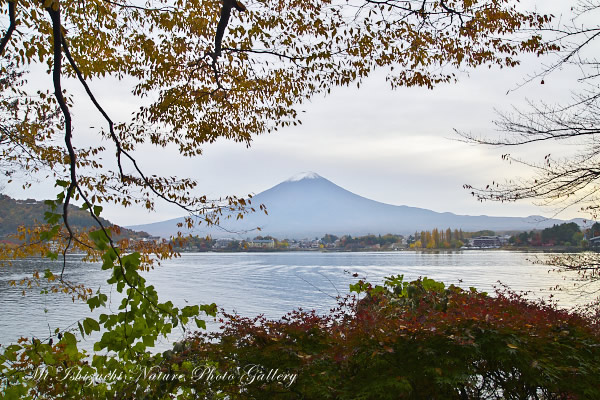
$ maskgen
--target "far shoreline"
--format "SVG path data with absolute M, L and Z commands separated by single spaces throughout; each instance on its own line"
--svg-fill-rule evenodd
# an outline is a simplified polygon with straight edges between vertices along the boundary
M 497 248 L 478 248 L 470 247 L 455 249 L 433 249 L 421 248 L 417 249 L 405 248 L 396 250 L 388 249 L 373 249 L 369 248 L 359 249 L 314 249 L 310 248 L 290 249 L 273 249 L 263 248 L 236 250 L 208 250 L 204 251 L 198 250 L 177 250 L 178 253 L 193 253 L 197 254 L 202 253 L 228 254 L 241 253 L 249 254 L 256 253 L 403 253 L 413 252 L 416 253 L 460 253 L 474 251 L 505 251 L 525 253 L 573 253 L 596 252 L 593 250 L 574 247 L 558 246 L 546 246 L 542 248 L 534 247 L 517 247 L 505 246 Z

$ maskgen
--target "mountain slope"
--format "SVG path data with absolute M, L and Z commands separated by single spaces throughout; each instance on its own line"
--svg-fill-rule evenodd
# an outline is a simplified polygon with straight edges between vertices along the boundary
M 241 221 L 227 221 L 222 225 L 229 231 L 242 231 L 262 227 L 260 235 L 270 235 L 280 238 L 320 237 L 326 233 L 339 235 L 346 234 L 354 235 L 395 233 L 408 234 L 416 231 L 443 228 L 462 229 L 466 231 L 475 231 L 487 229 L 499 231 L 542 229 L 565 221 L 534 216 L 525 218 L 513 217 L 468 216 L 447 213 L 440 213 L 416 207 L 390 205 L 365 198 L 344 189 L 315 173 L 305 173 L 293 177 L 255 196 L 252 200 L 252 205 L 265 204 L 269 214 L 255 213 L 247 216 Z M 143 230 L 153 235 L 167 237 L 177 232 L 176 223 L 181 222 L 182 218 L 157 223 L 128 227 L 137 230 Z M 198 228 L 192 233 L 202 235 L 210 234 L 215 237 L 232 236 L 230 233 L 217 229 Z M 241 236 L 252 236 L 259 233 L 251 232 Z M 576 223 L 582 224 L 582 220 L 577 220 Z

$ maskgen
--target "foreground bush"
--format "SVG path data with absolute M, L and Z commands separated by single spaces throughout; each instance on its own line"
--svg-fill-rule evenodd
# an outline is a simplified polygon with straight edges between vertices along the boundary
M 163 394 L 179 389 L 207 397 L 227 396 L 232 399 L 272 398 L 283 399 L 528 399 L 600 399 L 600 337 L 596 318 L 558 309 L 548 304 L 530 302 L 515 294 L 502 294 L 492 297 L 474 290 L 467 291 L 427 279 L 406 283 L 399 277 L 390 277 L 383 287 L 373 287 L 361 281 L 351 288 L 367 295 L 360 301 L 345 299 L 328 316 L 319 316 L 312 312 L 296 311 L 276 322 L 261 317 L 247 318 L 227 314 L 222 332 L 214 334 L 199 334 L 176 346 L 175 352 L 167 354 L 170 361 L 163 365 L 162 372 L 193 371 L 195 379 L 163 385 Z
M 362 299 L 351 297 L 341 300 L 338 307 L 325 316 L 298 310 L 275 322 L 260 316 L 252 318 L 224 315 L 222 331 L 215 333 L 197 333 L 162 354 L 136 350 L 137 344 L 118 353 L 95 354 L 92 358 L 77 348 L 76 336 L 67 332 L 55 345 L 22 339 L 19 344 L 0 349 L 0 398 L 15 399 L 27 398 L 48 399 L 62 398 L 179 399 L 557 399 L 600 399 L 600 335 L 598 315 L 569 312 L 548 304 L 529 302 L 517 294 L 499 293 L 494 298 L 473 289 L 467 291 L 428 279 L 406 282 L 400 277 L 389 277 L 383 287 L 374 287 L 361 281 L 351 287 Z M 84 321 L 82 329 L 92 331 L 92 321 Z

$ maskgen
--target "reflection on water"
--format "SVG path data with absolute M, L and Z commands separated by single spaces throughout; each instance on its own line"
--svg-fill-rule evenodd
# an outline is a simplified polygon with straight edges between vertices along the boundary
M 221 307 L 247 316 L 263 314 L 271 318 L 278 318 L 295 308 L 313 309 L 326 313 L 335 303 L 335 296 L 348 293 L 348 285 L 356 280 L 348 273 L 356 273 L 374 283 L 381 283 L 385 276 L 403 274 L 410 280 L 425 276 L 464 287 L 474 286 L 483 291 L 493 292 L 499 281 L 518 291 L 531 291 L 530 297 L 539 298 L 554 294 L 562 306 L 569 307 L 586 301 L 576 293 L 551 292 L 547 289 L 558 284 L 572 285 L 574 276 L 549 272 L 549 266 L 531 264 L 536 254 L 500 251 L 468 251 L 431 253 L 408 252 L 344 253 L 296 252 L 284 253 L 215 253 L 183 254 L 181 258 L 167 261 L 160 267 L 145 274 L 150 284 L 155 285 L 162 301 L 169 299 L 176 305 L 215 303 Z M 40 294 L 40 289 L 33 289 L 23 298 L 22 289 L 8 286 L 9 280 L 20 279 L 35 270 L 43 271 L 48 268 L 59 275 L 63 262 L 40 259 L 16 260 L 11 267 L 0 267 L 0 343 L 4 344 L 16 341 L 19 336 L 47 337 L 56 328 L 63 329 L 90 314 L 87 305 L 58 294 Z M 111 310 L 116 310 L 121 299 L 111 286 L 106 284 L 107 271 L 102 271 L 99 264 L 81 263 L 78 256 L 69 256 L 64 277 L 71 281 L 83 283 L 95 290 L 99 288 L 109 296 Z

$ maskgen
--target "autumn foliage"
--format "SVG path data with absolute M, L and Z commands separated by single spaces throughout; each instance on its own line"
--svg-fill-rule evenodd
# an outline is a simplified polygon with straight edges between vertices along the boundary
M 400 277 L 391 277 L 382 288 L 360 282 L 352 288 L 367 295 L 363 299 L 347 298 L 328 315 L 320 316 L 313 312 L 298 310 L 275 322 L 262 317 L 248 318 L 227 314 L 221 333 L 200 334 L 190 339 L 171 360 L 171 365 L 164 370 L 213 365 L 223 374 L 259 364 L 265 371 L 293 372 L 299 375 L 289 388 L 281 382 L 258 381 L 248 384 L 235 379 L 227 380 L 198 381 L 195 387 L 187 387 L 206 396 L 224 394 L 236 399 L 264 398 L 299 399 L 494 399 L 590 399 L 600 397 L 600 384 L 597 379 L 600 368 L 598 318 L 558 309 L 549 304 L 528 301 L 514 293 L 499 293 L 495 296 L 443 284 L 426 278 L 408 283 Z
M 446 289 L 428 280 L 408 284 L 393 279 L 387 288 L 355 287 L 367 291 L 369 300 L 344 302 L 327 317 L 299 311 L 278 322 L 231 317 L 220 334 L 198 336 L 164 354 L 153 352 L 156 341 L 193 322 L 200 328 L 206 327 L 200 314 L 213 315 L 213 304 L 175 307 L 171 301 L 160 301 L 156 289 L 139 274 L 156 260 L 173 255 L 171 246 L 139 248 L 117 240 L 99 217 L 104 204 L 138 205 L 152 211 L 157 199 L 176 206 L 206 225 L 219 224 L 222 217 L 241 218 L 253 209 L 249 199 L 230 196 L 212 200 L 196 192 L 198 182 L 187 178 L 154 175 L 136 162 L 144 144 L 176 148 L 183 157 L 200 155 L 204 147 L 222 138 L 249 144 L 254 136 L 300 123 L 301 104 L 338 86 L 357 85 L 377 68 L 386 68 L 391 86 L 433 86 L 457 80 L 458 70 L 483 66 L 514 67 L 522 53 L 542 54 L 558 47 L 544 41 L 539 33 L 553 17 L 517 9 L 512 0 L 379 1 L 371 0 L 251 0 L 242 5 L 231 0 L 67 1 L 0 0 L 3 25 L 0 44 L 0 172 L 11 178 L 45 175 L 56 182 L 57 197 L 45 203 L 52 209 L 45 216 L 45 225 L 21 229 L 21 248 L 5 248 L 0 259 L 43 254 L 54 259 L 75 249 L 84 251 L 90 260 L 101 260 L 109 283 L 124 297 L 117 311 L 107 307 L 107 294 L 89 291 L 48 273 L 42 277 L 87 303 L 92 312 L 106 312 L 77 321 L 79 337 L 68 328 L 54 332 L 47 341 L 26 337 L 0 351 L 0 389 L 6 398 L 171 398 L 226 397 L 383 398 L 387 397 L 470 398 L 504 392 L 510 398 L 530 398 L 537 393 L 597 397 L 597 339 L 591 319 L 506 297 L 491 298 L 453 288 Z M 288 388 L 273 384 L 240 387 L 235 381 L 160 379 L 139 371 L 149 367 L 178 373 L 208 363 L 223 370 L 251 363 L 298 371 L 298 380 Z M 118 100 L 136 105 L 131 119 L 117 120 L 96 90 L 108 78 L 133 85 L 130 96 Z M 75 231 L 69 221 L 69 203 L 79 200 L 99 228 L 86 236 Z M 74 105 L 89 101 L 101 122 L 90 128 L 89 119 L 73 112 Z M 39 89 L 26 81 L 42 65 L 47 67 L 46 83 Z M 100 337 L 91 356 L 77 345 L 96 332 Z M 70 374 L 73 367 L 86 376 L 106 377 L 94 382 Z M 37 273 L 23 285 L 41 280 Z M 187 228 L 197 220 L 189 217 Z

